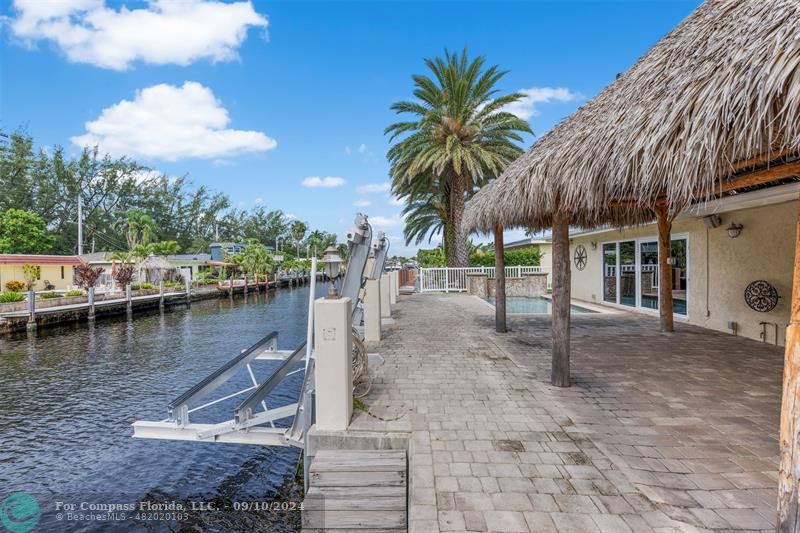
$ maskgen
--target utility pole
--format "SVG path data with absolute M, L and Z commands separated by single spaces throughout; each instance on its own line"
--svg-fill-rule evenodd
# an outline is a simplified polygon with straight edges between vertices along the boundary
M 79 190 L 77 199 L 78 205 L 78 256 L 83 255 L 83 226 L 82 207 L 82 203 L 81 194 Z
M 218 223 L 215 219 L 214 225 L 215 239 L 216 242 L 219 242 Z

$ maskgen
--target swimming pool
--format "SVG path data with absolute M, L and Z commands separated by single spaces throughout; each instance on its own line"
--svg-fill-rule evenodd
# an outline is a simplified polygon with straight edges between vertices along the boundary
M 551 299 L 540 297 L 507 297 L 506 302 L 506 312 L 513 314 L 551 314 L 552 310 Z M 595 311 L 575 305 L 571 305 L 571 314 L 588 313 L 597 313 Z M 490 304 L 495 305 L 495 297 L 490 297 L 487 300 Z

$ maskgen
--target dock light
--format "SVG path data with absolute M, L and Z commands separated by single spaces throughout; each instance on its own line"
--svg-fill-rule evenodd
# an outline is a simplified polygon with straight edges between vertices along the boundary
M 335 279 L 340 275 L 340 268 L 343 261 L 335 247 L 331 245 L 324 252 L 322 262 L 324 265 L 324 270 L 330 281 L 330 285 L 328 291 L 327 299 L 338 299 L 339 297 L 335 284 Z
M 743 224 L 739 224 L 732 221 L 726 230 L 730 238 L 736 238 L 740 235 L 743 228 Z

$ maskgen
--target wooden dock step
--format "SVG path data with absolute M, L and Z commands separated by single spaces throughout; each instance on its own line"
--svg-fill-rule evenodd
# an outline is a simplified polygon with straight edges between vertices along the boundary
M 407 531 L 407 459 L 405 450 L 321 450 L 316 454 L 310 468 L 310 486 L 307 491 L 303 506 L 302 521 L 304 532 L 349 530 L 385 532 L 390 531 Z

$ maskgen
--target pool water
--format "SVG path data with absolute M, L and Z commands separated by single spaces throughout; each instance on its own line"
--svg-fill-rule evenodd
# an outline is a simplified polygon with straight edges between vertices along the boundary
M 513 314 L 551 314 L 552 310 L 551 300 L 543 297 L 506 297 L 506 312 Z M 595 311 L 571 304 L 571 314 L 590 313 L 597 313 Z M 493 296 L 486 299 L 490 304 L 495 305 L 495 299 Z

